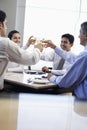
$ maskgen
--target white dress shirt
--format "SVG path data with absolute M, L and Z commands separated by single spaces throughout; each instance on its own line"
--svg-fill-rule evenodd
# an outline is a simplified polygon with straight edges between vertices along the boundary
M 21 65 L 17 63 L 13 62 L 9 62 L 8 65 L 7 70 L 11 72 L 23 72 L 23 67 L 24 69 L 23 65 Z M 26 45 L 22 47 L 21 48 L 25 50 L 26 49 L 28 48 Z M 18 43 L 17 45 L 19 46 Z
M 66 72 L 66 68 L 71 65 L 72 62 L 71 59 L 69 61 L 68 55 L 71 55 L 74 60 L 76 58 L 72 55 L 75 55 L 69 51 L 70 52 L 64 51 L 62 49 L 58 48 L 59 49 L 57 54 L 57 51 L 56 53 L 57 50 L 55 51 L 52 49 L 47 48 L 42 52 L 41 57 L 42 60 L 51 61 L 53 62 L 53 66 L 51 72 L 56 75 L 62 75 Z M 67 56 L 65 62 L 63 66 L 63 69 L 61 70 L 57 70 L 58 65 L 62 57 L 64 58 L 66 57 L 64 57 L 66 52 Z M 64 53 L 63 55 L 62 50 Z
M 21 48 L 8 38 L 2 37 L 0 37 L 0 55 L 3 55 L 3 52 L 6 57 L 7 59 L 8 57 L 8 61 L 16 62 L 16 63 L 24 65 L 32 65 L 37 63 L 40 59 L 40 50 L 36 48 L 35 47 L 32 51 L 25 49 L 27 50 L 25 50 Z M 0 85 L 0 89 L 3 89 L 4 85 L 4 76 L 0 76 L 0 83 L 1 81 Z M 3 73 L 5 74 L 5 69 Z M 7 63 L 6 66 L 7 68 Z

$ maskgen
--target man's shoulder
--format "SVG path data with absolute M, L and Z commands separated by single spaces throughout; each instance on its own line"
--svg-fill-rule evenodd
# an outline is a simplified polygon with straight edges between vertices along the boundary
M 5 37 L 0 37 L 0 42 L 4 42 L 2 41 L 7 42 L 9 41 L 9 38 Z

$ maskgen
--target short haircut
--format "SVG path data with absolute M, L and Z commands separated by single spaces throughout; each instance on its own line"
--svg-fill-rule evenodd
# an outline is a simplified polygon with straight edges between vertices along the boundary
M 66 37 L 70 42 L 70 44 L 73 44 L 74 42 L 74 36 L 70 34 L 66 33 L 68 34 L 64 34 L 60 37 L 62 38 Z
M 87 32 L 87 20 L 85 23 L 84 21 L 81 25 L 82 31 L 83 29 L 83 34 L 86 34 Z
M 8 38 L 11 39 L 12 39 L 12 38 L 15 33 L 19 33 L 20 35 L 19 31 L 15 30 L 13 30 L 8 33 Z
M 5 21 L 6 17 L 7 17 L 5 12 L 1 10 L 0 11 L 0 22 L 3 23 Z

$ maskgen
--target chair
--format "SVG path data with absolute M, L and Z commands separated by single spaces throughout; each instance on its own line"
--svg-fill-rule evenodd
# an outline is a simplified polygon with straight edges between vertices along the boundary
M 3 55 L 0 55 L 0 89 L 1 91 L 4 87 L 4 77 L 6 70 L 8 62 L 8 60 L 7 56 Z

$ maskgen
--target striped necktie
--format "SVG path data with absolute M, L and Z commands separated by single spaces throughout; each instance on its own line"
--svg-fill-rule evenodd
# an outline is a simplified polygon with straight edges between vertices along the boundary
M 60 59 L 59 63 L 57 67 L 57 70 L 61 70 L 62 69 L 65 62 L 65 59 L 61 58 L 61 61 Z

